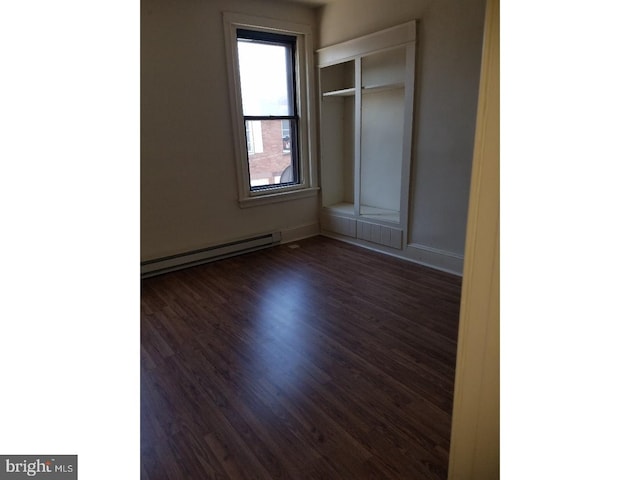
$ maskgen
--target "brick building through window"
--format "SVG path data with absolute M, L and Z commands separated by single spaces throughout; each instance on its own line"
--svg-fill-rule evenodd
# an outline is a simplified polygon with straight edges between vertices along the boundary
M 253 137 L 248 139 L 248 144 L 255 146 L 260 144 L 262 148 L 252 148 L 253 152 L 249 151 L 249 165 L 251 186 L 258 186 L 279 184 L 282 175 L 286 168 L 291 166 L 291 154 L 289 133 L 287 120 L 257 120 L 249 123 L 255 124 L 247 129 L 247 135 Z

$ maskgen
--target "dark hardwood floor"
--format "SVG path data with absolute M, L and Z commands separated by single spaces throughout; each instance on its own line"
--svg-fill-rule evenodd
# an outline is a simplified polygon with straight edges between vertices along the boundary
M 144 280 L 142 285 L 141 346 L 141 478 L 153 480 L 170 479 L 446 479 L 449 444 L 461 278 L 329 239 L 317 236 L 291 245 L 281 246 Z

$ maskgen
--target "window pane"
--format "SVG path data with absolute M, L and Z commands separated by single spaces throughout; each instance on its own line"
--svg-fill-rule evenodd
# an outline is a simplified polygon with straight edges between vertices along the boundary
M 289 150 L 284 150 L 284 140 L 282 136 L 282 120 L 246 120 L 247 144 L 249 151 L 249 142 L 252 142 L 253 148 L 248 157 L 251 188 L 289 183 L 294 181 L 294 174 L 292 164 L 291 143 L 288 144 Z
M 238 48 L 243 114 L 247 116 L 293 115 L 293 105 L 288 78 L 290 70 L 290 46 L 270 44 L 238 38 Z

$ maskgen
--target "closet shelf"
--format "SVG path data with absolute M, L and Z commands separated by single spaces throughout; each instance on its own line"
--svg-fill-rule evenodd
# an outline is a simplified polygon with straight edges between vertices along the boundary
M 326 92 L 323 93 L 323 97 L 331 97 L 346 96 L 350 96 L 355 95 L 355 88 L 349 88 L 345 89 Z
M 400 89 L 404 88 L 404 83 L 400 82 L 399 83 L 385 84 L 366 86 L 362 86 L 362 94 L 375 93 L 390 90 Z

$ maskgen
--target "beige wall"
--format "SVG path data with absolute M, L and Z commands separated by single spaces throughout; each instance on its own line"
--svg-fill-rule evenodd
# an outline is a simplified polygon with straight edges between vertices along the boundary
M 416 98 L 412 168 L 411 202 L 408 240 L 420 247 L 458 256 L 454 265 L 461 265 L 460 259 L 464 251 L 467 213 L 482 42 L 484 11 L 484 0 L 335 0 L 319 10 L 319 44 L 324 47 L 413 19 L 419 19 L 418 32 Z
M 335 0 L 315 11 L 308 5 L 264 0 L 141 0 L 141 252 L 143 261 L 275 230 L 285 230 L 316 223 L 319 215 L 317 198 L 310 198 L 242 209 L 238 205 L 222 17 L 222 11 L 234 11 L 310 24 L 314 27 L 316 47 L 326 46 L 413 19 L 419 19 L 412 176 L 408 241 L 416 248 L 403 253 L 412 258 L 460 272 L 462 267 L 483 26 L 484 0 Z
M 256 0 L 141 0 L 141 255 L 143 260 L 179 253 L 265 232 L 289 229 L 319 221 L 316 197 L 242 209 L 238 207 L 235 163 L 230 120 L 231 116 L 223 31 L 222 11 L 230 11 L 290 20 L 315 26 L 315 12 L 310 7 Z

